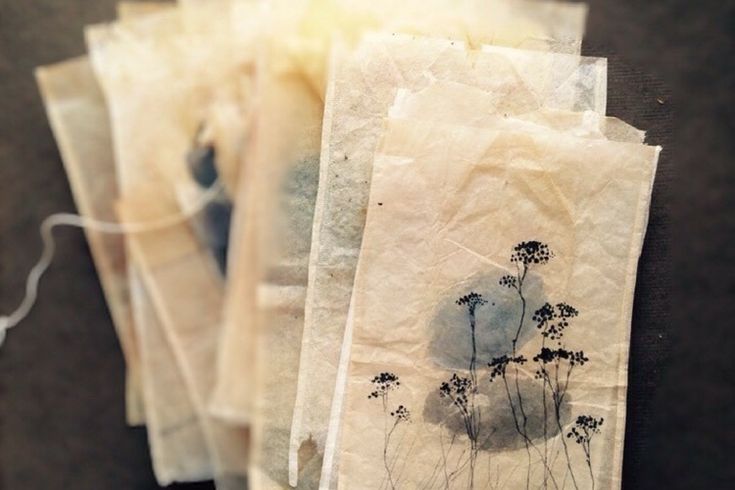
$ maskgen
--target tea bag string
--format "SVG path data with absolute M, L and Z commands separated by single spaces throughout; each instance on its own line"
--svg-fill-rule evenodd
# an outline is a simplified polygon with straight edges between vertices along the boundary
M 138 233 L 163 229 L 185 222 L 198 213 L 209 203 L 216 199 L 223 189 L 220 181 L 216 180 L 194 202 L 180 213 L 149 221 L 133 222 L 109 222 L 70 213 L 55 213 L 45 218 L 39 228 L 43 244 L 42 252 L 40 258 L 30 271 L 26 280 L 25 295 L 19 306 L 11 314 L 0 316 L 0 347 L 4 342 L 7 330 L 17 325 L 29 314 L 37 299 L 39 281 L 48 268 L 52 261 L 55 250 L 55 242 L 53 236 L 53 229 L 62 226 L 76 227 L 109 234 Z

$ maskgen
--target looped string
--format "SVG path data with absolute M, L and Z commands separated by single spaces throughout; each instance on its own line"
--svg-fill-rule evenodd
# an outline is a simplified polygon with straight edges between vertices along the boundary
M 216 181 L 201 194 L 198 199 L 180 213 L 151 221 L 124 223 L 103 221 L 75 214 L 65 213 L 56 213 L 45 218 L 39 228 L 43 244 L 43 248 L 40 258 L 30 271 L 27 277 L 24 297 L 19 306 L 11 314 L 0 316 L 0 347 L 5 339 L 7 330 L 19 324 L 30 312 L 37 299 L 39 281 L 48 268 L 52 261 L 55 250 L 55 244 L 53 236 L 53 229 L 60 226 L 67 226 L 93 230 L 98 232 L 112 234 L 137 233 L 162 229 L 176 225 L 186 221 L 201 211 L 207 204 L 216 199 L 223 189 L 220 181 Z

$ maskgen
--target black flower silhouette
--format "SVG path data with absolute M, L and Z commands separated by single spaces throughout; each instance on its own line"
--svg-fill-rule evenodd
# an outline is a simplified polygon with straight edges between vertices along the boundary
M 468 404 L 468 396 L 474 388 L 471 379 L 467 377 L 461 377 L 454 373 L 449 381 L 442 383 L 440 387 L 440 396 L 449 398 L 452 400 L 453 404 L 463 410 L 467 410 Z
M 598 419 L 589 415 L 581 415 L 577 417 L 575 424 L 567 434 L 567 438 L 573 439 L 582 449 L 585 455 L 585 459 L 587 464 L 592 485 L 591 489 L 595 489 L 595 483 L 591 460 L 591 442 L 594 435 L 600 433 L 604 420 L 602 417 Z
M 513 248 L 513 252 L 511 256 L 511 262 L 516 262 L 528 266 L 532 264 L 546 264 L 553 255 L 547 244 L 537 241 L 525 241 L 518 244 Z
M 510 275 L 503 275 L 499 281 L 499 284 L 504 287 L 513 288 L 517 289 L 518 287 L 518 279 L 516 276 Z
M 508 365 L 513 364 L 523 365 L 528 361 L 523 355 L 513 356 L 503 355 L 498 357 L 493 358 L 488 365 L 491 369 L 490 378 L 490 382 L 494 381 L 497 377 L 501 377 L 505 376 Z
M 585 356 L 584 351 L 571 351 L 563 348 L 553 349 L 543 347 L 537 355 L 532 359 L 536 362 L 546 364 L 554 362 L 566 361 L 571 367 L 578 365 L 583 365 L 590 360 Z
M 390 415 L 396 419 L 396 423 L 405 422 L 410 422 L 411 418 L 411 414 L 408 408 L 403 405 L 399 405 L 394 411 L 390 412 Z
M 598 434 L 602 431 L 600 428 L 604 421 L 603 417 L 598 419 L 588 415 L 579 415 L 575 421 L 575 425 L 567 435 L 568 438 L 574 438 L 576 443 L 581 445 L 590 442 L 594 434 Z
M 389 412 L 388 408 L 389 404 L 389 393 L 399 388 L 401 384 L 399 378 L 396 374 L 389 372 L 382 372 L 372 378 L 371 383 L 373 384 L 374 390 L 368 395 L 368 399 L 376 398 L 380 398 L 382 403 L 384 424 L 384 435 L 383 462 L 389 487 L 393 490 L 397 487 L 393 474 L 393 467 L 390 460 L 389 451 L 391 444 L 391 438 L 394 432 L 399 425 L 404 422 L 410 422 L 411 416 L 409 409 L 403 405 L 399 405 L 395 410 Z
M 482 295 L 474 292 L 470 292 L 470 293 L 459 298 L 456 302 L 457 305 L 467 305 L 469 310 L 470 314 L 474 314 L 477 307 L 487 304 L 487 300 L 483 299 Z
M 573 307 L 565 303 L 559 303 L 553 306 L 546 302 L 542 307 L 535 311 L 532 318 L 537 324 L 537 328 L 541 330 L 541 335 L 546 338 L 553 340 L 558 340 L 562 338 L 564 331 L 569 325 L 570 319 L 578 316 L 578 311 Z
M 389 392 L 396 389 L 400 386 L 400 380 L 395 374 L 388 372 L 382 372 L 371 380 L 375 388 L 368 396 L 368 398 L 377 398 L 385 396 Z

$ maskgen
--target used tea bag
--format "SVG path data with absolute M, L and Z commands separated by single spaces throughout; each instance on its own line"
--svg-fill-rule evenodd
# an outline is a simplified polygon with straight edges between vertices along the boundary
M 581 139 L 552 132 L 518 132 L 443 125 L 439 122 L 390 119 L 374 165 L 368 212 L 353 295 L 351 358 L 341 440 L 339 487 L 479 488 L 491 484 L 513 487 L 612 488 L 619 487 L 624 429 L 629 332 L 637 264 L 646 228 L 651 187 L 660 148 L 598 139 Z
M 201 419 L 197 414 L 186 387 L 186 383 L 176 361 L 175 355 L 142 281 L 139 268 L 132 263 L 131 272 L 131 295 L 137 335 L 142 363 L 145 404 L 148 417 L 148 436 L 154 473 L 159 484 L 166 485 L 175 482 L 196 481 L 210 479 L 216 475 L 205 438 Z M 160 11 L 162 4 L 138 4 L 119 4 L 119 17 L 123 20 Z
M 114 198 L 118 192 L 110 136 L 108 114 L 102 95 L 86 58 L 80 58 L 37 69 L 36 75 L 51 126 L 61 154 L 77 207 L 82 215 L 105 221 L 115 221 Z M 123 238 L 119 235 L 112 235 L 90 230 L 85 231 L 126 363 L 126 412 L 128 424 L 141 426 L 145 421 L 142 394 L 140 360 L 133 327 L 127 280 L 126 261 Z
M 228 85 L 238 78 L 247 84 L 248 71 L 242 69 L 251 54 L 238 52 L 236 39 L 231 50 L 225 49 L 232 57 L 214 55 L 226 40 L 188 27 L 185 15 L 177 8 L 103 29 L 91 30 L 89 35 L 91 52 L 111 109 L 114 137 L 123 198 L 119 207 L 125 220 L 139 222 L 180 214 L 198 188 L 186 163 L 187 157 L 197 146 L 196 138 L 205 120 L 219 79 Z M 185 223 L 158 231 L 129 235 L 128 243 L 177 361 L 202 426 L 216 476 L 243 475 L 246 465 L 246 432 L 211 419 L 206 408 L 215 379 L 215 354 L 220 328 L 223 282 L 207 244 L 198 240 Z M 235 26 L 237 20 L 224 11 L 211 19 L 211 30 Z M 201 15 L 216 13 L 203 7 Z
M 186 384 L 175 357 L 143 282 L 138 267 L 132 267 L 131 272 L 131 296 L 144 380 L 143 384 L 149 445 L 154 474 L 159 485 L 168 485 L 174 482 L 185 482 L 207 480 L 215 476 L 201 420 L 192 403 L 186 388 Z
M 479 44 L 491 42 L 512 46 L 528 45 L 537 49 L 578 52 L 583 34 L 587 10 L 585 5 L 566 3 L 541 4 L 532 1 L 476 0 L 411 0 L 403 2 L 367 2 L 352 0 L 301 0 L 271 2 L 272 17 L 278 20 L 269 23 L 270 35 L 278 47 L 272 51 L 281 53 L 273 63 L 297 68 L 305 95 L 303 103 L 309 108 L 314 100 L 323 101 L 326 82 L 326 65 L 333 35 L 342 36 L 349 42 L 357 42 L 363 32 L 374 30 L 444 36 Z M 240 189 L 246 197 L 236 199 L 238 203 L 247 201 L 252 204 L 237 207 L 233 225 L 238 231 L 232 235 L 241 241 L 234 248 L 229 264 L 239 272 L 233 273 L 228 286 L 224 333 L 221 344 L 220 373 L 213 406 L 233 420 L 248 420 L 252 414 L 252 384 L 241 374 L 252 371 L 254 297 L 258 280 L 254 264 L 247 265 L 248 261 L 269 262 L 267 258 L 258 258 L 252 236 L 267 233 L 256 226 L 257 213 L 249 214 L 253 209 L 272 209 L 272 205 L 260 199 L 270 197 L 270 192 L 249 191 L 250 187 L 271 189 L 279 184 L 268 181 L 269 176 L 251 175 Z M 316 143 L 303 149 L 298 158 L 284 164 L 288 165 L 307 161 L 320 151 L 318 137 Z M 302 121 L 305 128 L 319 128 L 321 123 L 321 111 L 317 111 L 314 120 Z M 290 283 L 304 283 L 303 268 L 296 268 Z M 298 233 L 307 240 L 312 231 L 309 226 Z M 276 144 L 289 145 L 289 138 L 284 135 Z M 252 166 L 257 169 L 265 159 L 257 157 Z M 267 161 L 268 166 L 281 166 L 284 162 Z M 290 104 L 300 103 L 293 98 L 288 98 Z M 304 186 L 306 193 L 311 192 L 312 187 Z M 267 243 L 264 249 L 269 249 L 273 243 Z M 252 146 L 263 146 L 256 141 Z M 277 109 L 271 106 L 265 112 Z
M 587 138 L 605 138 L 612 141 L 644 143 L 645 133 L 617 118 L 605 116 L 593 111 L 579 112 L 543 109 L 532 112 L 511 115 L 499 110 L 499 106 L 508 100 L 498 100 L 497 94 L 461 83 L 442 81 L 437 81 L 420 90 L 416 91 L 400 89 L 389 112 L 389 117 L 400 119 L 435 120 L 442 123 L 487 128 L 502 128 L 507 130 L 532 131 L 544 128 L 567 133 L 571 136 Z M 515 128 L 507 127 L 510 120 L 515 121 Z
M 588 7 L 583 3 L 555 2 L 542 2 L 534 0 L 447 0 L 431 1 L 412 0 L 401 2 L 400 15 L 412 21 L 396 29 L 388 28 L 385 32 L 401 32 L 407 34 L 425 35 L 460 40 L 475 48 L 485 44 L 493 44 L 533 50 L 550 51 L 573 54 L 580 54 Z M 372 18 L 376 24 L 383 25 L 386 12 L 394 12 L 398 7 L 390 0 L 376 0 L 368 2 L 361 0 L 338 0 L 338 4 L 348 10 L 358 10 L 363 17 Z M 491 32 L 492 40 L 487 37 Z
M 406 89 L 399 90 L 388 115 L 393 118 L 407 118 L 421 120 L 432 120 L 439 123 L 463 125 L 509 131 L 522 131 L 527 132 L 552 131 L 579 137 L 636 143 L 643 143 L 644 133 L 616 118 L 606 117 L 592 111 L 580 112 L 541 109 L 531 113 L 516 114 L 511 117 L 497 114 L 498 101 L 495 95 L 474 87 L 454 82 L 437 81 L 419 91 L 411 92 Z M 339 433 L 343 400 L 351 340 L 352 312 L 348 311 L 347 321 L 331 411 L 322 477 L 322 481 L 332 481 L 330 488 L 336 488 L 336 474 Z
M 602 59 L 489 46 L 478 52 L 470 52 L 457 42 L 392 35 L 373 35 L 366 38 L 353 53 L 336 50 L 326 103 L 319 187 L 314 220 L 298 391 L 291 435 L 291 457 L 293 461 L 301 444 L 312 440 L 323 452 L 330 415 L 330 409 L 354 275 L 362 234 L 374 152 L 388 111 L 399 88 L 422 89 L 434 80 L 465 82 L 489 92 L 491 96 L 483 107 L 489 112 L 506 115 L 528 113 L 541 108 L 586 110 L 604 114 L 606 95 L 606 61 Z
M 155 312 L 151 310 L 147 294 L 139 280 L 132 280 L 130 294 L 106 295 L 112 312 L 122 305 L 128 312 L 135 337 L 136 362 L 128 366 L 136 366 L 141 384 L 141 413 L 145 413 L 154 471 L 159 484 L 165 485 L 175 481 L 191 481 L 212 478 L 212 469 L 198 422 L 193 416 L 193 410 L 170 347 L 163 337 Z M 117 221 L 113 209 L 117 186 L 105 103 L 87 59 L 81 58 L 38 69 L 38 78 L 59 145 L 62 151 L 81 213 L 104 221 Z M 114 265 L 112 279 L 113 291 L 127 291 L 128 286 L 122 235 L 87 231 L 91 248 L 99 268 L 103 286 L 110 281 L 110 265 Z
M 221 296 L 222 285 L 209 252 L 196 238 L 190 227 L 186 223 L 170 226 L 163 230 L 130 234 L 127 238 L 130 255 L 140 272 L 140 278 L 149 293 L 156 312 L 161 313 L 161 324 L 183 377 L 189 397 L 204 434 L 204 439 L 212 461 L 214 476 L 244 475 L 246 462 L 247 436 L 245 429 L 232 427 L 207 415 L 206 404 L 214 379 L 215 350 L 219 331 L 209 326 L 218 324 L 220 311 L 211 307 Z M 175 215 L 180 210 L 173 201 L 158 200 L 152 195 L 143 195 L 139 192 L 120 201 L 119 210 L 123 221 L 136 223 L 153 221 L 162 217 Z M 185 424 L 196 420 L 189 418 L 181 421 Z
M 246 196 L 244 228 L 240 237 L 243 254 L 234 262 L 238 272 L 232 278 L 240 281 L 250 290 L 236 296 L 236 308 L 248 308 L 251 313 L 244 317 L 228 317 L 237 320 L 237 335 L 255 335 L 247 350 L 238 349 L 240 356 L 248 356 L 236 365 L 249 361 L 248 369 L 255 370 L 255 384 L 244 383 L 237 371 L 230 371 L 240 382 L 235 392 L 243 393 L 241 404 L 250 405 L 246 397 L 255 394 L 251 411 L 241 412 L 245 417 L 252 415 L 252 439 L 249 484 L 253 489 L 288 488 L 286 477 L 288 438 L 298 363 L 298 349 L 303 319 L 303 306 L 313 204 L 316 192 L 321 124 L 322 102 L 296 63 L 289 61 L 288 54 L 293 52 L 278 44 L 279 34 L 272 34 L 274 41 L 265 46 L 267 62 L 260 66 L 259 110 L 256 116 L 257 133 L 246 169 Z M 302 479 L 318 477 L 318 464 L 302 473 Z M 230 351 L 235 358 L 239 353 L 230 345 Z
M 212 478 L 214 474 L 201 430 L 170 345 L 166 340 L 157 317 L 150 305 L 150 300 L 138 277 L 136 267 L 125 268 L 124 244 L 122 235 L 87 231 L 95 260 L 99 264 L 114 265 L 116 291 L 126 291 L 125 294 L 107 295 L 112 312 L 122 304 L 128 311 L 132 309 L 131 324 L 135 338 L 136 367 L 141 386 L 141 413 L 145 413 L 153 469 L 159 484 L 164 485 L 177 481 L 194 481 Z M 38 79 L 49 111 L 49 115 L 69 172 L 70 179 L 82 214 L 104 221 L 117 221 L 113 209 L 117 187 L 109 131 L 106 136 L 100 131 L 109 130 L 106 106 L 86 57 L 38 69 Z M 103 286 L 109 279 L 109 269 L 99 265 Z M 127 276 L 128 269 L 132 274 L 129 294 Z M 118 262 L 111 262 L 111 257 L 118 257 Z M 86 179 L 87 185 L 79 185 Z M 93 187 L 103 185 L 99 190 Z

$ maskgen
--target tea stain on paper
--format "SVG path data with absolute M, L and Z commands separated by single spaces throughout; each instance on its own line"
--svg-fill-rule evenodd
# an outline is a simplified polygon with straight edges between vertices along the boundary
M 447 378 L 426 395 L 421 414 L 421 423 L 439 428 L 437 446 L 441 451 L 432 472 L 423 479 L 418 488 L 487 488 L 517 469 L 497 467 L 495 478 L 480 478 L 477 470 L 480 453 L 518 451 L 525 456 L 523 482 L 524 488 L 563 489 L 595 488 L 593 464 L 593 441 L 603 430 L 604 419 L 588 413 L 574 414 L 572 407 L 571 380 L 584 373 L 583 367 L 591 360 L 583 351 L 567 347 L 565 335 L 582 313 L 566 302 L 551 302 L 547 297 L 540 274 L 543 268 L 555 255 L 547 244 L 533 240 L 515 244 L 510 253 L 511 274 L 479 275 L 459 285 L 465 293 L 441 301 L 429 326 L 431 359 L 447 371 Z M 384 440 L 382 455 L 385 476 L 381 488 L 401 488 L 396 461 L 408 461 L 413 456 L 393 444 L 394 434 L 412 420 L 410 411 L 404 405 L 392 406 L 390 393 L 401 388 L 401 381 L 397 373 L 383 372 L 372 378 L 373 390 L 367 398 L 380 400 L 383 412 Z M 589 475 L 579 475 L 579 466 L 572 463 L 580 456 L 586 465 Z

